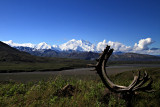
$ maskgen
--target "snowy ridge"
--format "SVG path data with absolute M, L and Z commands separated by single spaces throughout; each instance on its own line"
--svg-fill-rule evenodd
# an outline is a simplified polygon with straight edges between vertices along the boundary
M 17 47 L 15 48 L 22 47 L 28 47 L 33 49 L 33 51 L 36 50 L 49 50 L 47 49 L 62 51 L 67 51 L 72 50 L 76 51 L 95 52 L 99 52 L 103 51 L 106 46 L 107 45 L 112 46 L 110 47 L 114 49 L 114 52 L 131 52 L 145 54 L 156 55 L 160 55 L 160 48 L 154 48 L 154 47 L 150 49 L 149 46 L 150 45 L 155 42 L 150 38 L 145 38 L 147 39 L 142 39 L 137 43 L 135 43 L 135 45 L 131 47 L 132 46 L 127 46 L 119 42 L 108 41 L 104 40 L 96 45 L 93 44 L 88 41 L 82 40 L 77 40 L 73 39 L 63 44 L 59 45 L 50 45 L 44 42 L 42 42 L 36 45 L 31 43 L 22 43 L 24 44 L 15 43 L 11 40 L 7 41 L 1 41 L 11 46 L 12 47 Z
M 33 50 L 37 49 L 35 50 L 47 49 L 51 49 L 52 47 L 46 43 L 44 42 L 42 42 L 36 45 L 31 43 L 22 43 L 24 44 L 15 43 L 11 40 L 7 41 L 1 41 L 11 46 L 12 47 L 27 47 L 35 49 Z
M 12 47 L 24 47 L 35 48 L 35 45 L 30 43 L 22 43 L 24 44 L 15 43 L 11 40 L 7 41 L 1 41 L 11 46 Z
M 92 51 L 92 52 L 96 51 L 96 47 L 91 43 L 89 41 L 81 40 L 77 40 L 73 39 L 65 43 L 58 46 L 59 45 L 51 45 L 53 46 L 46 44 L 48 43 L 42 42 L 36 45 L 35 44 L 27 43 L 21 44 L 15 43 L 11 40 L 7 41 L 2 41 L 5 43 L 11 46 L 12 47 L 26 47 L 33 48 L 35 51 L 35 49 L 38 50 L 50 49 L 62 51 L 74 50 L 75 51 L 88 51 L 86 52 Z

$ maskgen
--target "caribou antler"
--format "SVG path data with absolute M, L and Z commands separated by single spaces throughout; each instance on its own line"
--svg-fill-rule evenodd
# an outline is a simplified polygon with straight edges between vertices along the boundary
M 128 87 L 127 86 L 123 86 L 115 84 L 110 80 L 107 74 L 106 69 L 106 64 L 113 51 L 113 49 L 110 49 L 110 46 L 107 46 L 104 50 L 103 52 L 97 60 L 97 64 L 96 64 L 95 68 L 101 79 L 104 84 L 110 91 L 118 93 L 124 92 L 129 93 L 134 93 L 136 91 L 145 91 L 149 92 L 152 88 L 151 89 L 151 85 L 153 81 L 151 77 L 149 76 L 148 75 L 146 71 L 145 71 L 142 76 L 140 71 L 138 71 L 138 76 L 134 76 L 134 79 Z

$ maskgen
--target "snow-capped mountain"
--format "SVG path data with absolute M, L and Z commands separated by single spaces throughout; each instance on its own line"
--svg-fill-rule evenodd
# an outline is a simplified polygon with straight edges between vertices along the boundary
M 87 52 L 92 51 L 92 52 L 96 51 L 96 47 L 91 43 L 89 41 L 81 40 L 77 40 L 73 39 L 63 44 L 59 45 L 51 45 L 53 46 L 46 44 L 48 43 L 42 42 L 36 45 L 35 44 L 27 43 L 21 44 L 15 43 L 11 40 L 7 41 L 2 41 L 5 43 L 11 46 L 12 47 L 18 48 L 19 50 L 19 47 L 25 47 L 32 48 L 34 50 L 46 50 L 50 49 L 52 50 L 67 51 L 71 50 L 78 51 L 85 51 Z
M 73 39 L 69 41 L 68 42 L 61 45 L 58 47 L 63 51 L 73 50 L 76 51 L 88 51 L 86 52 L 93 51 L 91 52 L 95 51 L 96 48 L 95 47 L 93 44 L 87 41 L 83 40 L 77 40 Z
M 42 49 L 51 49 L 52 47 L 53 46 L 46 44 L 48 43 L 42 42 L 40 43 L 39 44 L 35 46 L 35 49 L 39 50 Z
M 42 42 L 36 45 L 31 43 L 22 43 L 24 44 L 15 43 L 11 40 L 8 41 L 2 41 L 5 43 L 11 46 L 12 47 L 18 48 L 19 50 L 19 47 L 32 48 L 33 50 L 37 50 L 50 49 L 53 47 L 44 42 Z

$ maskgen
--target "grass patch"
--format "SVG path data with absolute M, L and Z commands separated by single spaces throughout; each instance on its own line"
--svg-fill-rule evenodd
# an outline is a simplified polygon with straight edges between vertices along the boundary
M 0 62 L 0 70 L 1 74 L 3 71 L 3 73 L 8 72 L 24 72 L 41 71 L 51 71 L 69 69 L 78 68 L 87 67 L 86 65 L 89 63 L 93 63 L 93 60 L 92 62 L 87 60 L 70 59 L 64 58 L 51 58 L 49 59 L 44 62 Z

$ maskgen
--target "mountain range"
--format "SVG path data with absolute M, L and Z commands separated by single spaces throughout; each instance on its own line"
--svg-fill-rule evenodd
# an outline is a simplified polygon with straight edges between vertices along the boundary
M 134 44 L 134 46 L 127 46 L 119 42 L 108 41 L 104 40 L 101 42 L 96 43 L 98 44 L 92 44 L 91 42 L 84 40 L 77 40 L 73 39 L 65 43 L 58 45 L 50 45 L 44 42 L 38 43 L 40 44 L 24 43 L 16 43 L 11 40 L 7 41 L 1 41 L 9 45 L 18 49 L 25 49 L 25 51 L 27 51 L 26 49 L 29 49 L 29 51 L 42 51 L 46 50 L 61 51 L 68 51 L 85 52 L 93 52 L 95 53 L 103 51 L 106 46 L 107 45 L 112 46 L 110 47 L 114 49 L 114 52 L 132 53 L 136 53 L 145 54 L 153 55 L 157 56 L 160 55 L 160 48 L 156 48 L 154 47 L 150 48 L 149 46 L 155 42 L 150 38 L 145 38 L 147 39 L 143 39 L 139 40 L 139 42 Z
M 81 40 L 77 40 L 73 39 L 71 40 L 66 43 L 59 45 L 51 45 L 53 46 L 46 44 L 48 43 L 42 42 L 40 43 L 35 45 L 35 44 L 28 43 L 18 44 L 20 43 L 15 43 L 11 40 L 7 41 L 2 41 L 5 43 L 11 46 L 11 47 L 20 48 L 20 47 L 29 48 L 33 50 L 33 51 L 36 50 L 48 50 L 48 49 L 60 51 L 67 51 L 71 50 L 76 51 L 84 51 L 88 52 L 90 51 L 94 52 L 97 51 L 95 46 L 91 43 L 89 41 Z
M 73 39 L 73 40 L 59 46 L 51 46 L 45 43 L 44 42 L 37 45 L 29 44 L 20 44 L 14 43 L 11 41 L 5 42 L 8 44 L 1 42 L 1 44 L 6 44 L 3 46 L 1 46 L 0 50 L 0 54 L 1 52 L 2 54 L 5 49 L 5 47 L 9 45 L 10 46 L 15 47 L 13 48 L 8 48 L 7 51 L 8 52 L 4 58 L 0 58 L 2 59 L 0 60 L 9 60 L 7 56 L 10 54 L 14 53 L 14 55 L 10 55 L 13 57 L 10 59 L 15 60 L 17 60 L 18 56 L 17 57 L 17 53 L 21 55 L 22 53 L 23 58 L 18 58 L 25 61 L 25 56 L 29 57 L 29 60 L 32 61 L 35 57 L 32 56 L 50 57 L 66 58 L 81 59 L 90 60 L 94 60 L 98 58 L 99 56 L 99 52 L 97 51 L 92 51 L 95 49 L 94 45 L 87 41 L 79 40 L 77 41 Z M 110 60 L 113 61 L 160 61 L 160 57 L 156 56 L 141 54 L 133 53 L 115 52 L 114 52 L 111 57 Z M 20 53 L 17 51 L 20 50 Z M 2 49 L 1 49 L 2 47 L 4 48 Z M 91 51 L 86 51 L 89 50 Z M 2 57 L 2 55 L 0 56 Z M 12 52 L 13 51 L 15 52 Z M 27 59 L 28 61 L 28 58 Z

